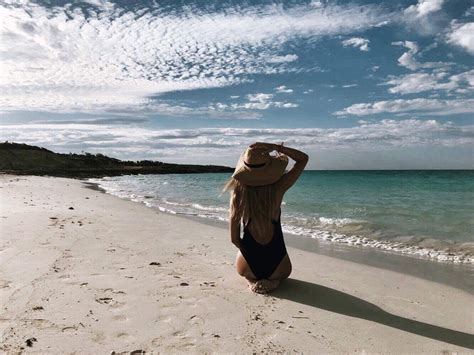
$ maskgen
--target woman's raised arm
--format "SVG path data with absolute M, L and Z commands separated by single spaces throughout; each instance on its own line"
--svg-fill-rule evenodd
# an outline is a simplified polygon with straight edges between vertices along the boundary
M 268 143 L 256 142 L 249 147 L 259 147 L 267 149 L 271 151 L 275 150 L 286 155 L 295 161 L 295 165 L 288 172 L 283 175 L 277 183 L 279 187 L 284 191 L 288 190 L 297 180 L 306 166 L 309 159 L 308 155 L 305 153 L 296 149 L 283 146 L 283 144 L 280 145 Z
M 291 148 L 277 145 L 276 149 L 277 151 L 286 155 L 296 161 L 293 168 L 283 175 L 277 183 L 280 188 L 284 191 L 286 191 L 296 182 L 303 171 L 308 162 L 309 158 L 307 154 L 301 151 Z

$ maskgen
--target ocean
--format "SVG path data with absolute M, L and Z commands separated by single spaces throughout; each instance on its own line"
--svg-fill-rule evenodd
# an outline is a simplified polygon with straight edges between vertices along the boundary
M 322 243 L 341 243 L 358 248 L 376 248 L 391 253 L 400 253 L 441 262 L 474 264 L 474 171 L 424 171 L 304 171 L 297 183 L 284 196 L 282 208 L 282 227 L 285 234 L 306 238 L 316 239 Z M 221 191 L 230 174 L 171 174 L 167 175 L 136 175 L 90 179 L 108 193 L 138 202 L 167 213 L 176 214 L 223 222 L 227 221 L 229 195 Z

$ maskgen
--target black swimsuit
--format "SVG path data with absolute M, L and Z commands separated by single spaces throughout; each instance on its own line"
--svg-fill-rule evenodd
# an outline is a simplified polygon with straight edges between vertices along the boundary
M 271 276 L 287 253 L 283 237 L 280 220 L 281 218 L 281 209 L 278 221 L 271 220 L 274 225 L 273 237 L 269 243 L 265 244 L 261 244 L 256 241 L 255 240 L 248 229 L 248 225 L 250 224 L 250 219 L 244 227 L 244 234 L 241 243 L 241 252 L 250 268 L 258 280 L 267 278 Z

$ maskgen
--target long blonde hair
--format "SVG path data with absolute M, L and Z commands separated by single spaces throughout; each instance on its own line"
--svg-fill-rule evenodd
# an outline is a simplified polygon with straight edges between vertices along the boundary
M 264 237 L 272 234 L 272 225 L 271 220 L 277 204 L 276 197 L 276 188 L 275 184 L 255 187 L 242 184 L 237 180 L 231 177 L 224 186 L 223 191 L 229 191 L 231 195 L 230 198 L 229 219 L 240 222 L 242 220 L 246 222 L 252 220 L 252 229 L 258 237 Z

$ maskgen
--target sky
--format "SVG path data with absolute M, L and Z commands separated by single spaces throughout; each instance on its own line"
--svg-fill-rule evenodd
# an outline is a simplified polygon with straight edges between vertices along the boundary
M 310 158 L 307 169 L 474 169 L 474 0 L 370 1 L 81 1 L 6 1 L 0 2 L 0 139 L 45 147 L 56 152 L 100 153 L 126 160 L 152 159 L 166 162 L 235 165 L 241 152 L 251 143 L 261 141 L 281 143 L 307 152 Z

